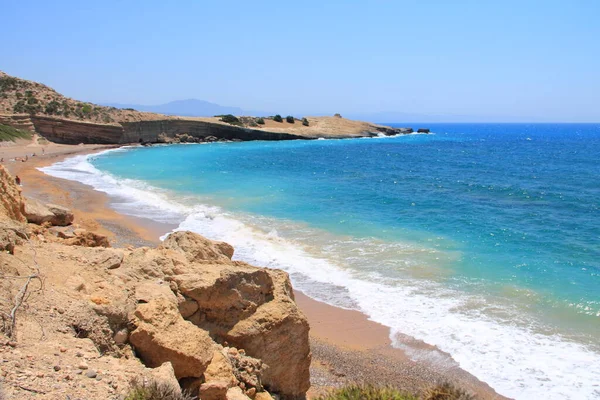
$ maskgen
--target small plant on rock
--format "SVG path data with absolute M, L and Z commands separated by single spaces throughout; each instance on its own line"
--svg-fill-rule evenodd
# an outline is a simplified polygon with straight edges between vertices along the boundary
M 291 123 L 295 123 L 295 120 L 293 116 L 289 115 L 286 118 L 286 122 Z
M 305 126 L 309 126 L 309 120 L 308 122 L 307 118 L 304 117 L 302 120 L 302 125 Z
M 128 393 L 124 400 L 197 400 L 187 392 L 182 392 L 168 384 L 160 383 L 156 381 L 144 382 L 138 379 L 131 382 L 129 393 Z

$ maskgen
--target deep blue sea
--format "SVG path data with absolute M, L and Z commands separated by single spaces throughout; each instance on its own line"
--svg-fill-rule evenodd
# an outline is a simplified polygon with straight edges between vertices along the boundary
M 496 389 L 499 393 L 520 399 L 600 399 L 600 124 L 417 124 L 431 128 L 433 134 L 364 139 L 227 143 L 125 148 L 91 156 L 78 156 L 44 169 L 49 174 L 86 183 L 112 196 L 115 210 L 168 223 L 235 245 L 236 259 L 289 271 L 295 287 L 315 298 L 331 304 L 362 311 L 373 320 L 388 326 L 395 346 L 405 349 L 414 359 L 428 359 L 450 369 L 456 363 Z M 436 352 L 412 349 L 404 334 L 432 344 L 453 357 L 453 361 Z

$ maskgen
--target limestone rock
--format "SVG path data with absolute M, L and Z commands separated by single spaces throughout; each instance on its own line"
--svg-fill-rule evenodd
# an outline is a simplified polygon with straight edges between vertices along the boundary
M 48 209 L 54 216 L 50 221 L 51 224 L 55 226 L 66 226 L 72 224 L 74 220 L 74 215 L 70 209 L 58 205 L 52 204 L 47 204 Z
M 203 400 L 223 400 L 227 398 L 228 389 L 231 388 L 225 382 L 221 381 L 209 381 L 211 382 L 206 382 L 200 385 L 199 392 L 199 398 Z
M 310 386 L 309 368 L 311 359 L 309 340 L 309 326 L 305 317 L 298 309 L 293 300 L 291 293 L 285 288 L 291 288 L 287 274 L 282 271 L 270 271 L 275 281 L 274 300 L 261 305 L 254 314 L 240 321 L 224 336 L 225 340 L 239 348 L 244 348 L 247 354 L 261 360 L 270 367 L 264 371 L 262 380 L 272 391 L 280 393 L 286 397 L 300 397 L 304 395 Z
M 273 398 L 269 393 L 265 391 L 266 392 L 259 392 L 255 394 L 254 399 L 255 400 L 273 400 Z
M 242 390 L 238 387 L 232 387 L 227 391 L 226 395 L 226 399 L 229 400 L 249 400 L 250 398 L 244 394 Z
M 31 198 L 26 198 L 25 201 L 24 213 L 26 217 L 28 222 L 33 223 L 40 225 L 53 219 L 54 215 L 46 205 L 35 199 Z
M 187 318 L 191 317 L 197 311 L 199 307 L 197 302 L 193 300 L 183 299 L 183 301 L 178 302 L 178 308 L 180 313 L 184 319 Z
M 65 239 L 64 243 L 68 245 L 90 247 L 111 247 L 107 237 L 103 235 L 93 232 L 87 231 L 82 229 L 78 229 L 74 231 L 75 237 L 69 239 Z
M 48 229 L 48 231 L 52 234 L 62 239 L 68 239 L 73 238 L 76 236 L 74 232 L 75 228 L 72 226 L 54 226 Z
M 168 361 L 172 363 L 177 378 L 192 377 L 201 377 L 205 371 L 212 358 L 216 345 L 206 331 L 198 328 L 182 318 L 178 311 L 176 302 L 163 297 L 158 297 L 145 304 L 138 305 L 132 322 L 135 328 L 130 335 L 130 342 L 135 348 L 137 353 L 147 366 L 157 367 Z
M 14 179 L 2 164 L 0 166 L 0 219 L 8 219 L 23 223 L 26 222 L 26 218 L 24 214 L 24 203 L 20 189 L 16 184 Z
M 176 297 L 168 285 L 164 284 L 160 284 L 155 282 L 146 282 L 139 283 L 135 288 L 135 300 L 139 303 L 149 303 L 153 300 L 158 298 L 162 298 L 166 299 L 170 302 L 176 301 Z
M 98 248 L 94 249 L 90 249 L 92 257 L 90 261 L 92 265 L 95 265 L 105 269 L 114 269 L 118 268 L 122 264 L 124 256 L 123 251 L 119 249 L 105 248 Z
M 73 213 L 68 209 L 64 207 L 52 204 L 45 204 L 35 199 L 29 198 L 25 198 L 24 207 L 24 214 L 26 217 L 28 222 L 40 225 L 47 222 L 55 226 L 65 226 L 71 224 L 74 219 Z
M 14 254 L 14 249 L 16 245 L 20 245 L 27 238 L 27 234 L 24 227 L 18 223 L 11 220 L 7 219 L 0 222 L 0 250 L 4 250 L 10 252 L 8 253 Z
M 221 350 L 214 350 L 213 357 L 204 374 L 205 382 L 221 382 L 225 384 L 225 392 L 229 387 L 237 386 L 237 380 L 233 373 L 233 369 L 228 357 L 225 356 Z
M 198 304 L 202 319 L 226 329 L 233 327 L 239 321 L 252 315 L 260 305 L 272 299 L 273 283 L 267 270 L 255 268 L 241 269 L 236 269 L 226 266 L 214 265 L 210 273 L 191 275 L 181 275 L 172 277 L 177 283 L 181 292 L 188 297 L 194 299 Z
M 189 262 L 197 262 L 211 260 L 230 260 L 233 253 L 233 247 L 226 243 L 212 241 L 201 236 L 188 231 L 181 231 L 170 234 L 163 243 L 163 248 L 171 249 L 184 253 Z

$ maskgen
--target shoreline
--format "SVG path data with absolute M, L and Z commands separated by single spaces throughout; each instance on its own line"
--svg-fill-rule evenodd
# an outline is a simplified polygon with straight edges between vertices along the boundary
M 496 394 L 491 387 L 457 366 L 440 368 L 433 362 L 411 360 L 403 350 L 392 347 L 389 335 L 389 328 L 369 320 L 367 316 L 357 311 L 346 310 L 316 301 L 296 290 L 296 302 L 307 317 L 311 328 L 311 345 L 313 353 L 313 361 L 311 366 L 312 384 L 308 397 L 314 397 L 329 388 L 353 382 L 375 382 L 395 385 L 409 391 L 416 391 L 435 381 L 452 381 L 474 392 L 482 399 L 500 399 L 505 397 Z M 80 146 L 48 144 L 44 156 L 30 157 L 28 162 L 4 162 L 11 173 L 21 177 L 24 195 L 67 206 L 73 210 L 76 223 L 85 228 L 106 234 L 114 247 L 149 246 L 160 243 L 159 236 L 170 231 L 175 227 L 148 219 L 119 214 L 110 207 L 110 197 L 81 183 L 52 177 L 36 169 L 58 162 L 70 156 L 92 153 L 121 146 L 107 145 L 86 145 Z M 37 146 L 18 144 L 13 146 L 0 147 L 0 153 L 7 161 L 7 153 L 36 152 Z M 427 351 L 435 349 L 413 338 L 409 345 Z

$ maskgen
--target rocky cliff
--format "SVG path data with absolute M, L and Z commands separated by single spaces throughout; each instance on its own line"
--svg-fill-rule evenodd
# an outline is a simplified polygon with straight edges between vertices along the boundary
M 113 249 L 102 236 L 71 226 L 73 215 L 63 208 L 23 198 L 12 178 L 0 164 L 0 245 L 9 252 L 0 252 L 0 317 L 0 352 L 12 368 L 0 368 L 4 381 L 4 390 L 18 397 L 23 390 L 54 395 L 61 398 L 72 396 L 97 400 L 127 393 L 129 380 L 135 378 L 159 380 L 179 391 L 183 389 L 206 400 L 237 399 L 269 400 L 274 392 L 284 399 L 303 399 L 309 387 L 310 352 L 307 320 L 296 306 L 290 280 L 285 272 L 257 267 L 231 260 L 234 249 L 226 243 L 212 241 L 190 232 L 174 232 L 157 248 Z M 23 351 L 28 353 L 28 367 L 36 377 L 23 389 L 20 359 Z M 99 377 L 106 379 L 81 393 L 86 381 Z M 9 317 L 16 306 L 14 321 Z

